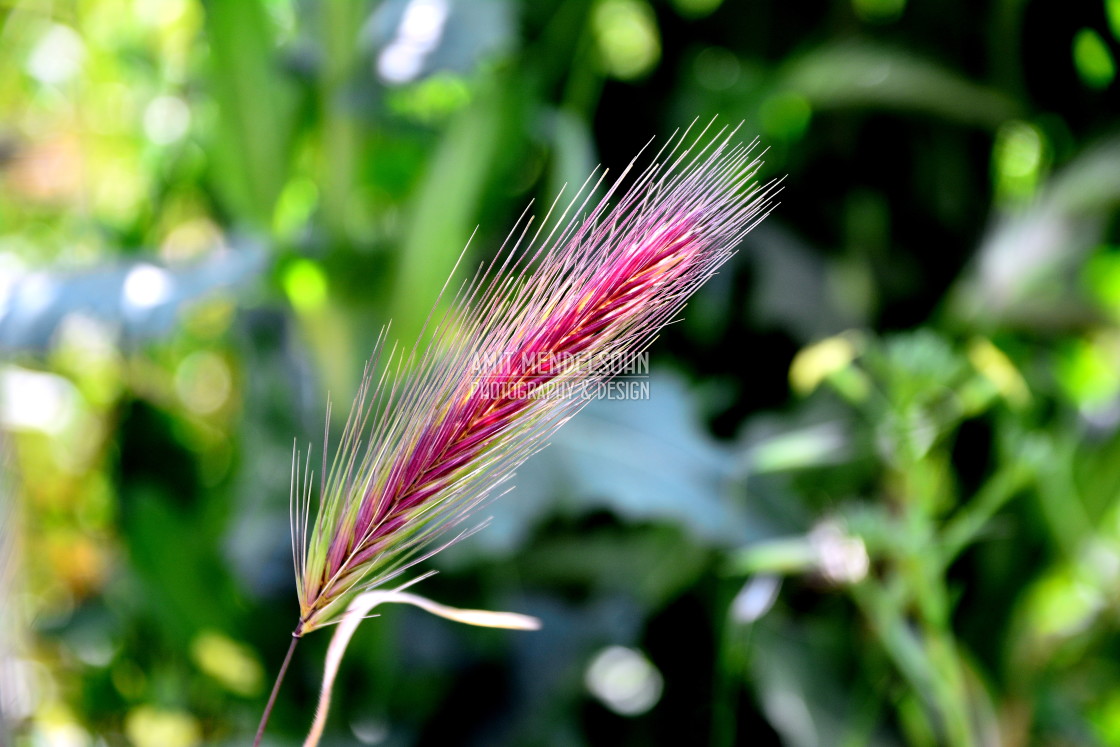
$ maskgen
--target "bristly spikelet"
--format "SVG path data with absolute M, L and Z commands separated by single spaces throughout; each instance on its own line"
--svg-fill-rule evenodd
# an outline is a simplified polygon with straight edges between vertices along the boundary
M 726 130 L 706 141 L 704 133 L 686 146 L 687 132 L 674 141 L 624 190 L 625 173 L 591 209 L 587 205 L 604 175 L 589 179 L 564 210 L 529 237 L 530 220 L 515 230 L 495 260 L 462 286 L 449 311 L 436 326 L 428 349 L 390 357 L 384 369 L 407 375 L 376 380 L 368 368 L 329 471 L 322 484 L 315 523 L 309 526 L 309 483 L 307 466 L 293 474 L 293 546 L 301 611 L 296 636 L 338 621 L 355 592 L 380 585 L 459 536 L 447 535 L 510 478 L 514 470 L 587 401 L 580 391 L 617 373 L 629 354 L 640 353 L 680 310 L 690 295 L 726 261 L 742 238 L 770 209 L 777 182 L 761 187 L 753 179 L 761 163 L 751 155 L 754 147 L 733 143 Z

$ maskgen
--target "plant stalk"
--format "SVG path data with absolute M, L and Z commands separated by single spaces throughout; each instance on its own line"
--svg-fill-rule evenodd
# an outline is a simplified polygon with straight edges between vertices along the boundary
M 252 747 L 259 747 L 265 730 L 287 670 L 301 636 L 296 631 L 292 635 L 292 640 L 286 655 L 283 661 L 264 711 Z

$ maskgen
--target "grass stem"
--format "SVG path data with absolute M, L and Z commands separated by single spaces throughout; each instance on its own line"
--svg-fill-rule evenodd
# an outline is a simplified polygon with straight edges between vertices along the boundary
M 293 633 L 291 643 L 282 664 L 265 708 L 253 743 L 253 747 L 259 747 L 270 716 L 272 711 L 282 683 L 296 647 L 300 639 L 299 635 Z

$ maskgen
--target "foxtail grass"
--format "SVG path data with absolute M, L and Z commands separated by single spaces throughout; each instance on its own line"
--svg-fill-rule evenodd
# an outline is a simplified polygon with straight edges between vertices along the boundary
M 537 227 L 526 211 L 495 258 L 458 287 L 445 313 L 432 316 L 423 339 L 409 351 L 387 347 L 382 333 L 332 458 L 325 444 L 318 500 L 313 501 L 310 462 L 296 455 L 292 487 L 292 545 L 300 610 L 291 648 L 307 632 L 341 622 L 339 657 L 358 621 L 380 602 L 424 599 L 383 587 L 411 567 L 478 528 L 469 521 L 480 505 L 504 491 L 516 468 L 547 443 L 548 437 L 587 402 L 599 386 L 626 368 L 679 313 L 689 297 L 719 269 L 750 230 L 771 210 L 778 183 L 758 184 L 756 144 L 739 144 L 732 129 L 712 134 L 709 127 L 695 137 L 686 132 L 675 137 L 640 171 L 637 157 L 611 185 L 605 186 L 606 172 L 595 172 L 567 202 L 558 197 Z M 533 627 L 531 622 L 501 613 L 452 610 L 424 600 L 430 610 L 462 621 L 510 627 Z M 318 741 L 334 671 L 329 670 L 309 745 Z M 258 742 L 284 673 L 282 669 L 262 720 Z

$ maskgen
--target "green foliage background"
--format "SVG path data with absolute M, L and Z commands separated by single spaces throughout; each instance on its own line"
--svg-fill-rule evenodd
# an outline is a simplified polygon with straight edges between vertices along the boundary
M 395 607 L 361 626 L 344 663 L 325 743 L 401 745 L 1120 744 L 1120 86 L 1120 1 L 820 0 L 801 4 L 728 0 L 5 0 L 0 14 L 0 745 L 247 744 L 296 620 L 287 517 L 291 440 L 318 441 L 328 391 L 345 403 L 383 324 L 413 340 L 464 244 L 471 263 L 491 256 L 530 199 L 547 205 L 563 184 L 580 184 L 596 164 L 619 170 L 651 139 L 717 116 L 768 146 L 766 176 L 788 175 L 781 205 L 655 346 L 649 400 L 595 402 L 524 468 L 487 529 L 435 559 L 422 592 L 446 604 L 538 614 L 545 628 L 536 634 L 471 629 Z M 329 632 L 300 646 L 266 742 L 298 745 L 311 721 Z

